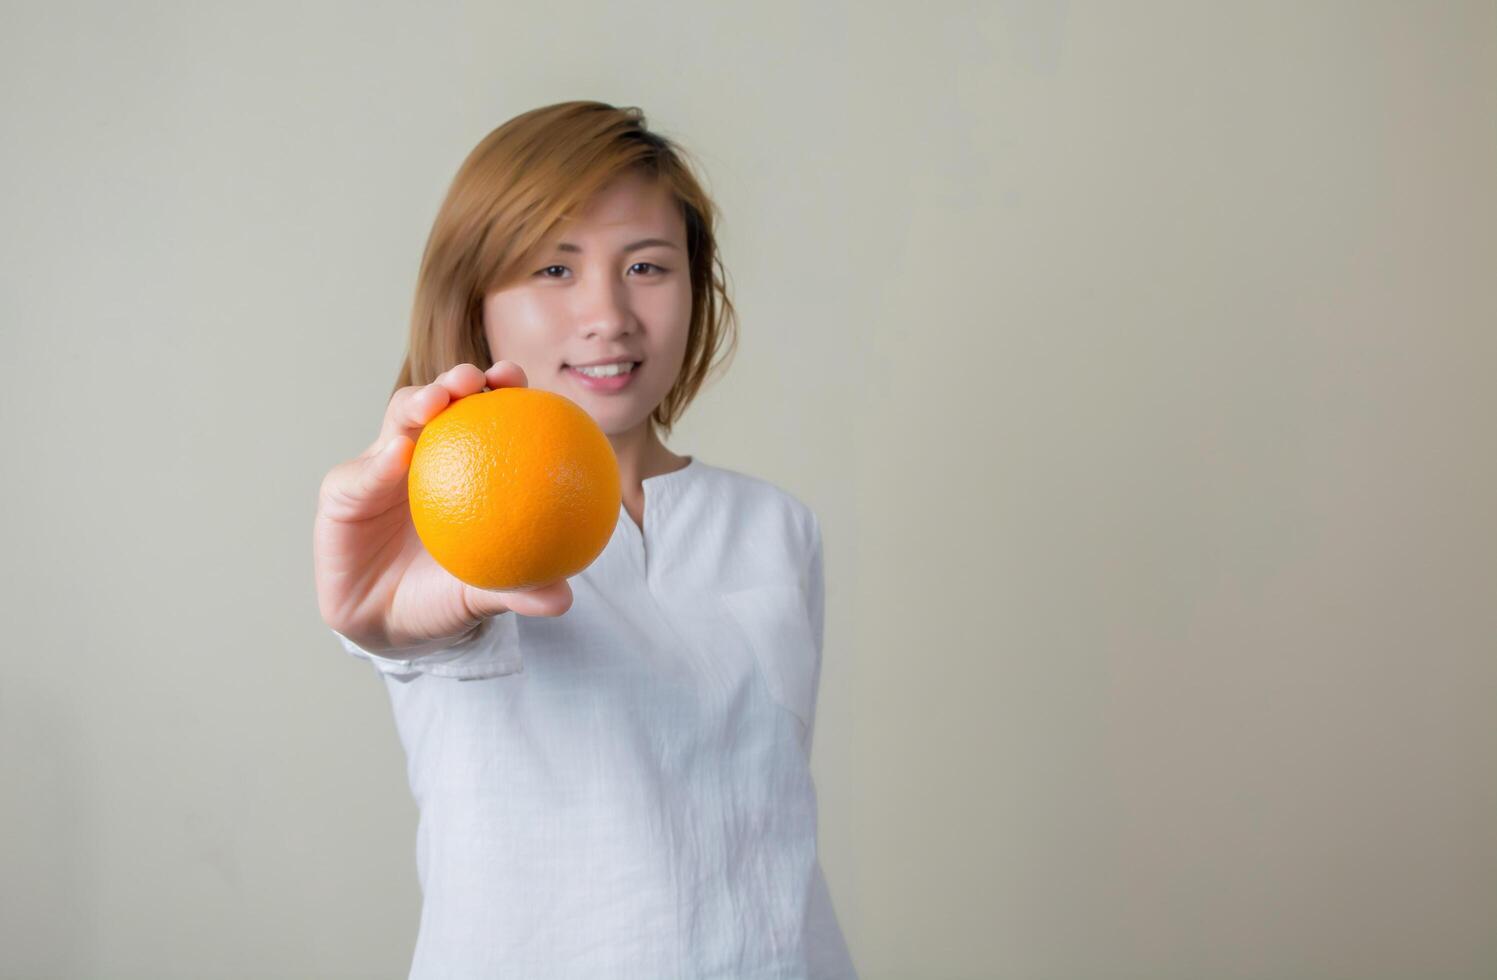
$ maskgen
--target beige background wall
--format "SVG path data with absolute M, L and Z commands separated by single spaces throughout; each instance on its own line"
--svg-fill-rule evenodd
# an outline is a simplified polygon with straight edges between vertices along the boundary
M 827 535 L 828 640 L 816 752 L 824 865 L 864 978 L 1478 978 L 1497 974 L 1497 15 L 1492 3 L 581 3 L 562 4 L 5 4 L 0 9 L 0 323 L 4 355 L 0 587 L 6 645 L 0 688 L 0 977 L 404 977 L 415 935 L 414 811 L 385 694 L 369 667 L 346 656 L 317 617 L 309 533 L 321 473 L 372 440 L 400 357 L 416 263 L 439 199 L 463 155 L 490 128 L 526 108 L 576 97 L 634 105 L 696 153 L 725 212 L 724 244 L 745 331 L 733 370 L 692 408 L 672 448 L 776 481 L 818 509 Z

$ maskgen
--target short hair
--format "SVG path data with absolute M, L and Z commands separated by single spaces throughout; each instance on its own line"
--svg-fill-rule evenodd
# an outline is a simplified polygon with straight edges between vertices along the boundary
M 614 178 L 633 172 L 663 183 L 680 205 L 685 222 L 693 306 L 684 361 L 678 379 L 649 417 L 667 435 L 713 371 L 730 359 L 737 346 L 737 315 L 729 296 L 715 233 L 718 211 L 692 170 L 685 149 L 648 129 L 642 110 L 592 101 L 570 101 L 537 108 L 514 117 L 485 136 L 462 163 L 437 214 L 423 254 L 413 303 L 408 349 L 395 388 L 432 383 L 443 371 L 466 361 L 486 370 L 495 360 L 482 325 L 485 295 L 517 280 L 534 249 Z

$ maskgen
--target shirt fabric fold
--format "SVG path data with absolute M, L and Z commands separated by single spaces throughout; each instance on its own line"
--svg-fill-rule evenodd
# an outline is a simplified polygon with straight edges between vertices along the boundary
M 424 904 L 410 978 L 764 978 L 857 980 L 817 855 L 817 802 L 809 767 L 825 629 L 822 537 L 815 513 L 792 495 L 764 480 L 691 459 L 684 468 L 646 479 L 643 529 L 621 508 L 614 534 L 596 562 L 570 580 L 574 605 L 560 617 L 493 616 L 462 641 L 378 656 L 336 633 L 347 652 L 370 661 L 387 686 L 418 809 L 417 863 Z

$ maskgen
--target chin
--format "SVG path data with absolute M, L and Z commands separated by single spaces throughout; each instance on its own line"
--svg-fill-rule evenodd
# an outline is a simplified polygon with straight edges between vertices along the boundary
M 615 417 L 610 413 L 601 418 L 596 415 L 592 416 L 608 437 L 614 438 L 626 435 L 648 424 L 648 417 L 640 419 L 630 419 Z

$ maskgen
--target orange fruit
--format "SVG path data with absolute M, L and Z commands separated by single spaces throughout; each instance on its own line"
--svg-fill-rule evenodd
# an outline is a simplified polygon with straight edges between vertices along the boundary
M 410 512 L 416 532 L 435 561 L 455 577 L 471 585 L 490 590 L 525 591 L 580 573 L 603 551 L 618 524 L 622 486 L 616 456 L 606 435 L 584 409 L 562 395 L 526 387 L 505 387 L 459 398 L 424 426 L 416 442 L 407 480 Z

